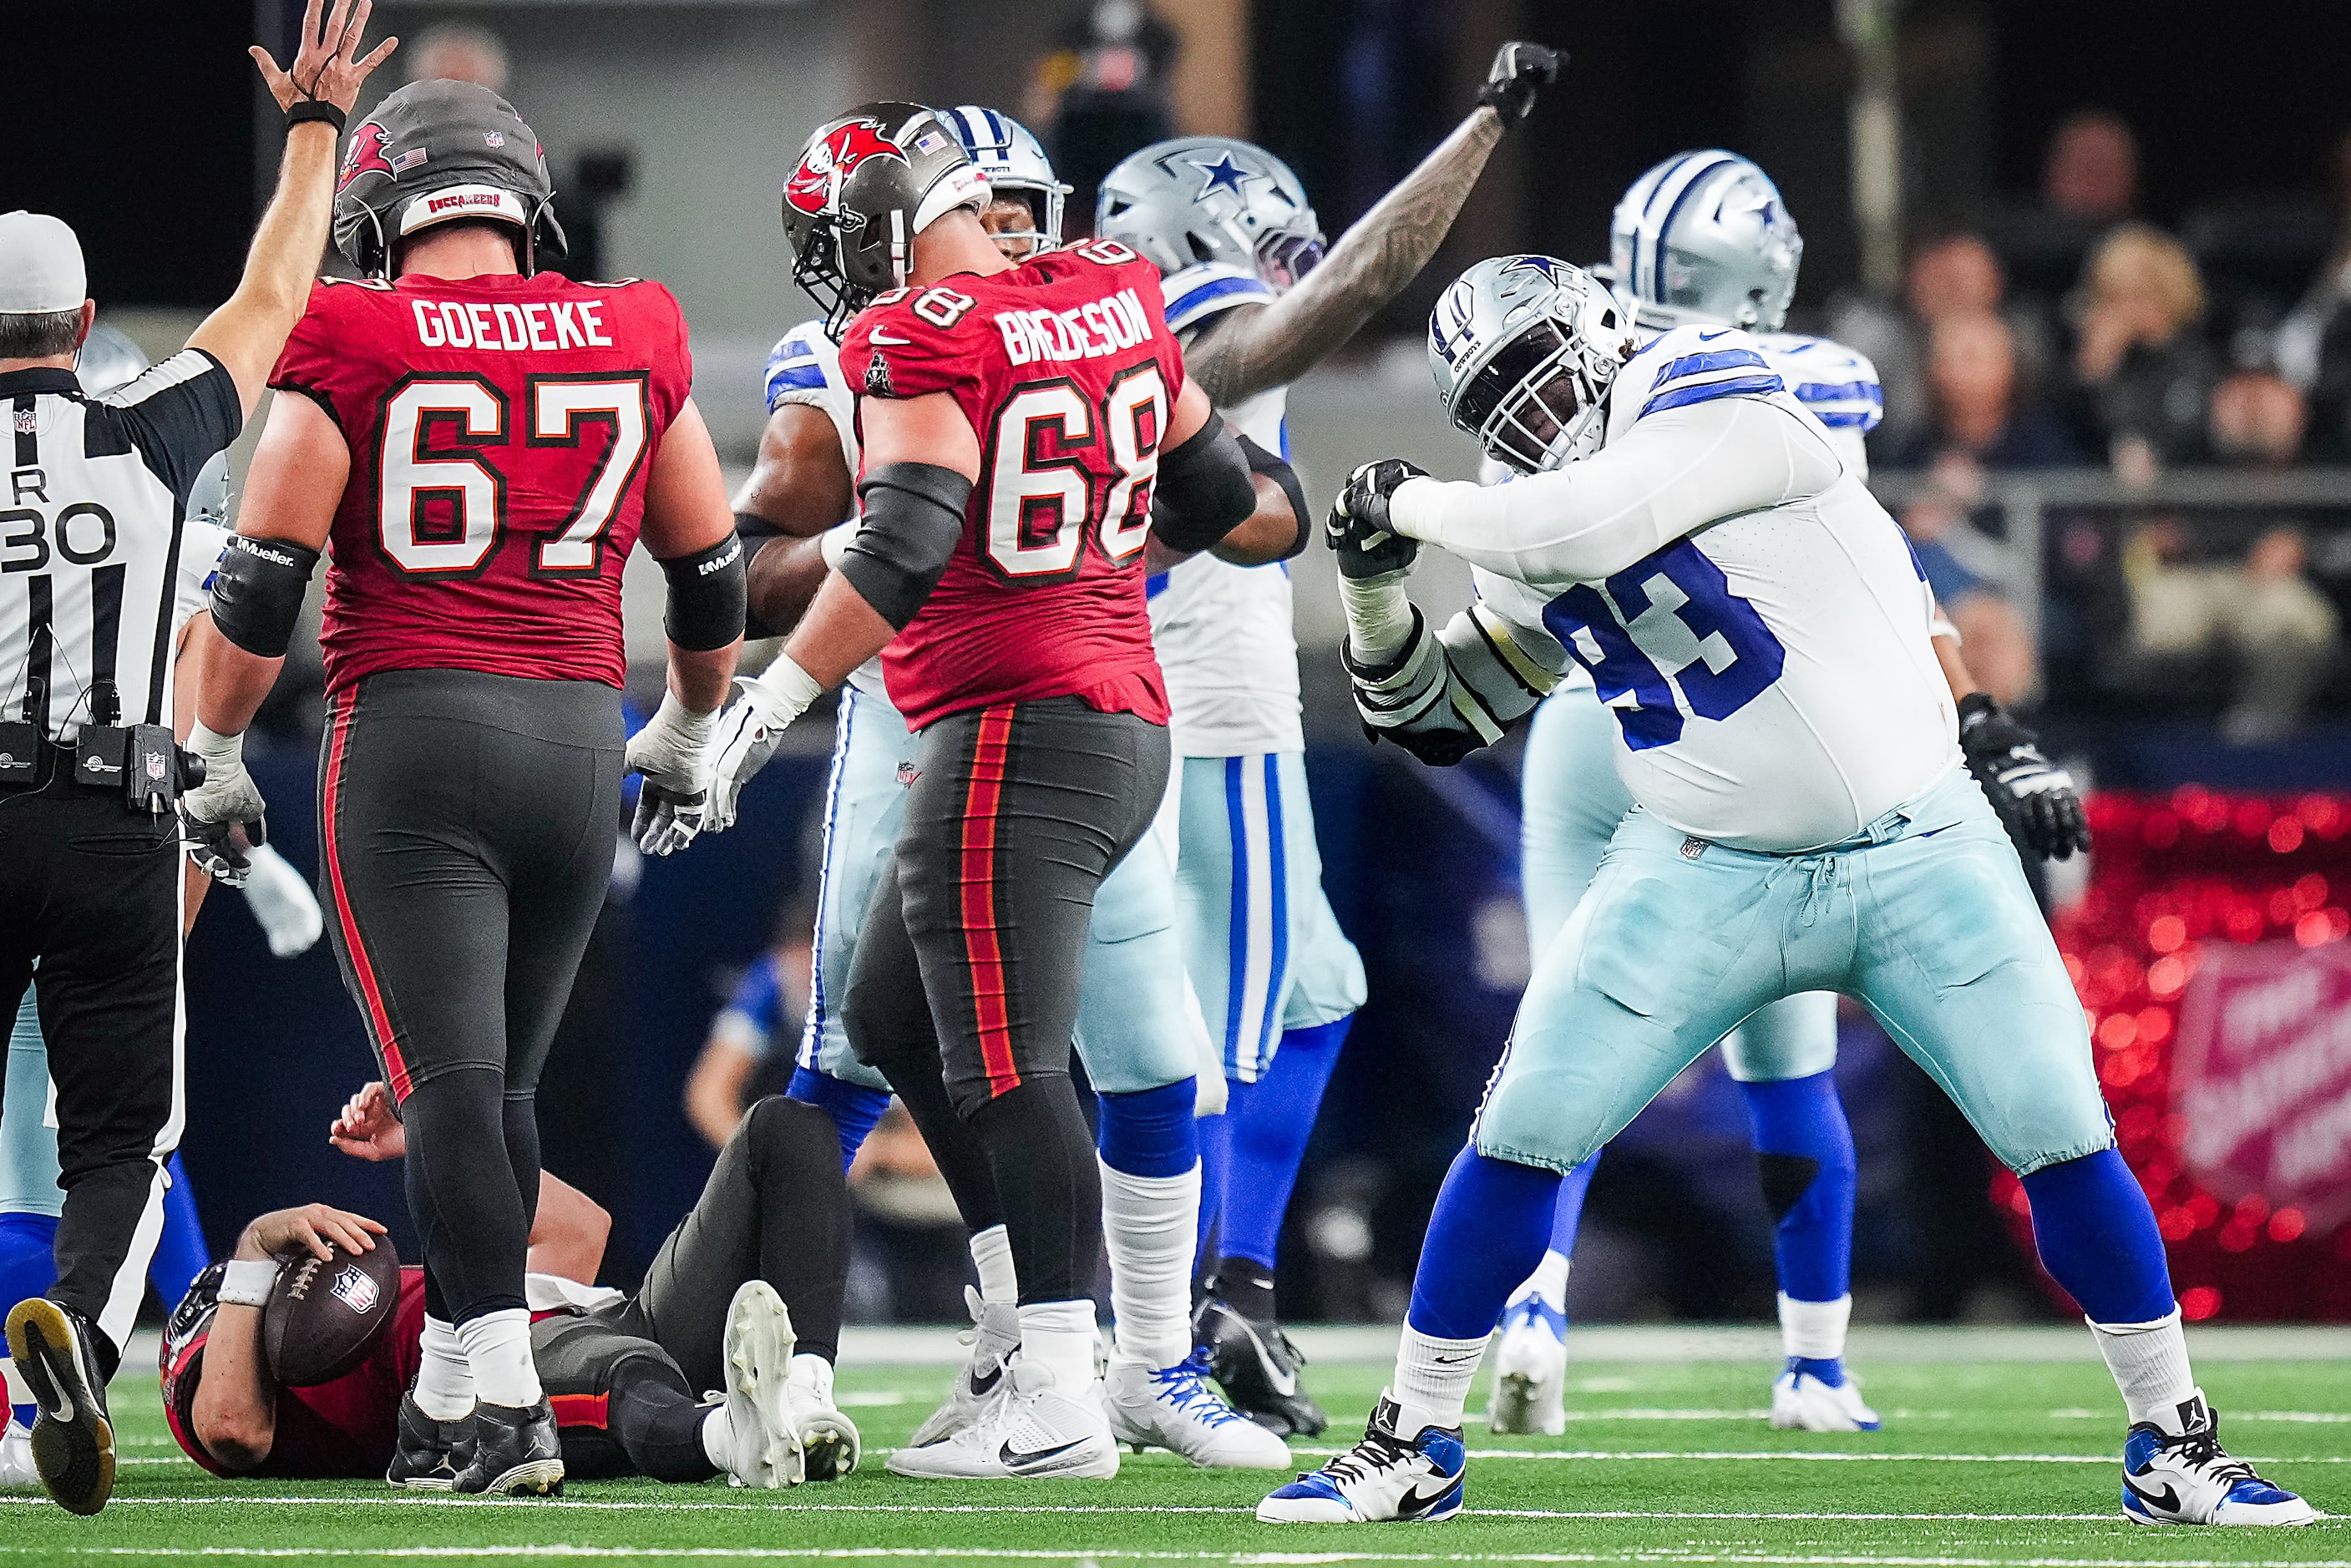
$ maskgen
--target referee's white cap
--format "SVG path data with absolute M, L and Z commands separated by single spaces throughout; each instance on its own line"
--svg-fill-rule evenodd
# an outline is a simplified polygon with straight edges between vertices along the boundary
M 82 251 L 72 227 L 55 216 L 19 210 L 0 214 L 0 315 L 51 314 L 80 309 L 87 296 L 87 275 Z

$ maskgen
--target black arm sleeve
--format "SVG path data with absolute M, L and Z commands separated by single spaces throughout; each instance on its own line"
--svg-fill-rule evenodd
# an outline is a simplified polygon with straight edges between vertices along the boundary
M 733 514 L 737 535 L 747 541 L 751 541 L 782 535 L 782 530 L 768 519 L 754 513 L 737 511 Z
M 731 534 L 715 545 L 695 554 L 659 562 L 668 583 L 664 629 L 670 642 L 690 651 L 706 651 L 726 647 L 746 634 L 747 552 L 741 537 Z
M 1236 437 L 1220 415 L 1209 418 L 1195 435 L 1173 450 L 1162 452 L 1153 504 L 1153 530 L 1170 548 L 1188 554 L 1209 548 L 1254 513 L 1257 503 L 1249 462 Z
M 1296 522 L 1296 537 L 1279 558 L 1287 560 L 1302 553 L 1312 535 L 1312 521 L 1304 493 L 1293 468 L 1285 459 L 1261 446 L 1243 432 L 1237 437 L 1252 474 L 1272 479 L 1289 498 Z
M 307 587 L 321 552 L 287 540 L 231 535 L 211 577 L 211 608 L 215 628 L 231 644 L 262 658 L 281 658 L 286 654 L 300 611 Z
M 861 524 L 838 568 L 858 592 L 892 626 L 902 629 L 914 618 L 945 571 L 962 535 L 973 482 L 952 470 L 926 463 L 897 462 L 869 472 L 859 488 Z

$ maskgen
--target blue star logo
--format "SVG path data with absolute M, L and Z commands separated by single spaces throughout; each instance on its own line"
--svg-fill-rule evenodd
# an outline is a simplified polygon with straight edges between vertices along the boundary
M 1505 274 L 1522 270 L 1532 272 L 1555 284 L 1561 281 L 1562 271 L 1567 265 L 1551 257 L 1542 255 L 1521 255 L 1506 265 L 1502 270 Z
M 1195 200 L 1202 200 L 1217 190 L 1228 191 L 1238 198 L 1244 197 L 1243 182 L 1249 179 L 1260 179 L 1265 177 L 1236 165 L 1229 151 L 1224 151 L 1214 165 L 1195 160 L 1187 161 L 1191 166 L 1203 171 L 1206 179 Z

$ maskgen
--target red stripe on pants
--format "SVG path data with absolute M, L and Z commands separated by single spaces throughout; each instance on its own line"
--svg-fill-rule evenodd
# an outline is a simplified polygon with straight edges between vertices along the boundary
M 1006 703 L 985 711 L 980 716 L 973 754 L 961 844 L 961 911 L 983 1064 L 994 1098 L 1020 1085 L 1012 1049 L 1005 973 L 996 906 L 997 817 L 1001 803 L 1014 707 Z
M 582 1427 L 602 1429 L 609 1428 L 609 1394 L 600 1393 L 595 1395 L 555 1394 L 549 1396 L 549 1403 L 559 1427 Z
M 322 838 L 330 889 L 340 924 L 362 994 L 371 1027 L 382 1054 L 388 1083 L 396 1102 L 404 1101 L 413 1086 L 349 898 L 340 857 L 340 808 L 341 785 L 357 701 L 355 691 L 334 714 L 322 806 Z

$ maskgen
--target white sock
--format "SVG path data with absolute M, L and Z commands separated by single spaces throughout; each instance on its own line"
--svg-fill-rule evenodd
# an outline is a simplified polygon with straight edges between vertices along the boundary
M 1840 1360 L 1844 1355 L 1852 1306 L 1850 1293 L 1830 1302 L 1809 1302 L 1793 1298 L 1782 1292 L 1778 1294 L 1778 1307 L 1786 1356 L 1817 1360 Z
M 2173 1434 L 2182 1429 L 2178 1407 L 2196 1397 L 2197 1390 L 2187 1352 L 2180 1314 L 2176 1308 L 2168 1316 L 2150 1323 L 2126 1324 L 2089 1324 L 2095 1341 L 2124 1398 L 2131 1423 L 2153 1422 Z
M 455 1327 L 447 1322 L 427 1315 L 423 1322 L 421 1365 L 412 1394 L 423 1415 L 439 1421 L 459 1421 L 470 1413 L 475 1401 L 475 1389 L 470 1365 Z
M 1411 1438 L 1425 1428 L 1458 1428 L 1462 1424 L 1466 1407 L 1489 1335 L 1468 1339 L 1444 1339 L 1424 1334 L 1406 1323 L 1403 1328 L 1390 1395 L 1400 1407 L 1399 1435 Z
M 834 1365 L 820 1355 L 802 1353 L 791 1357 L 787 1384 L 809 1389 L 828 1406 L 833 1404 Z
M 1562 1307 L 1566 1282 L 1569 1274 L 1570 1262 L 1567 1256 L 1554 1250 L 1547 1250 L 1537 1268 L 1510 1298 L 1510 1305 L 1531 1296 L 1538 1297 L 1553 1307 Z
M 1197 1235 L 1202 1176 L 1197 1163 L 1181 1176 L 1159 1178 L 1138 1176 L 1101 1165 L 1105 1247 L 1111 1270 L 1115 1355 L 1155 1369 L 1176 1366 L 1192 1354 L 1190 1279 Z
M 1018 1301 L 1018 1285 L 1007 1229 L 999 1224 L 972 1234 L 967 1243 L 977 1272 L 983 1302 L 998 1304 L 1011 1304 Z
M 725 1406 L 721 1404 L 710 1407 L 701 1427 L 700 1442 L 706 1458 L 722 1472 L 731 1473 L 733 1467 L 732 1432 Z
M 530 1347 L 528 1310 L 517 1308 L 491 1313 L 459 1325 L 455 1330 L 472 1370 L 475 1397 L 484 1403 L 519 1409 L 535 1406 L 544 1397 Z
M 1056 1389 L 1081 1399 L 1094 1380 L 1095 1315 L 1091 1300 L 1022 1304 L 1018 1309 L 1021 1330 L 1020 1355 L 1025 1363 L 1048 1372 Z

